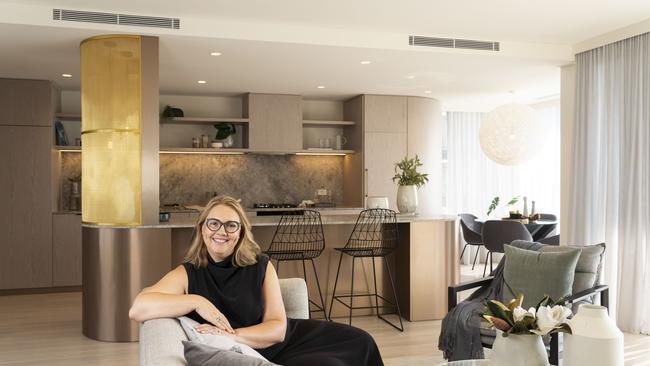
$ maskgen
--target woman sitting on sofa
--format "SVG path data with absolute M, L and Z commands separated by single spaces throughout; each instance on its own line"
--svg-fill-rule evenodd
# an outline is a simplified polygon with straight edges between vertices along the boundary
M 260 248 L 253 238 L 250 224 L 239 202 L 229 196 L 219 196 L 212 199 L 200 215 L 195 228 L 195 235 L 184 263 L 168 273 L 156 284 L 143 290 L 136 298 L 129 313 L 131 319 L 141 322 L 154 318 L 177 317 L 186 315 L 200 323 L 196 328 L 198 332 L 224 335 L 258 350 L 265 357 L 272 362 L 284 365 L 383 365 L 379 351 L 372 337 L 361 329 L 337 323 L 308 319 L 287 319 L 285 313 L 277 275 L 267 256 L 260 255 Z

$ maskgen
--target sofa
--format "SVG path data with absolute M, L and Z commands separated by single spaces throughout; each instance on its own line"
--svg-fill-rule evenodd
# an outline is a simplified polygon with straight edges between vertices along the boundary
M 139 353 L 141 366 L 174 366 L 187 365 L 184 355 L 183 340 L 188 340 L 178 320 L 174 318 L 163 318 L 149 320 L 142 323 L 139 330 Z M 300 278 L 279 279 L 283 302 L 288 318 L 305 319 L 309 318 L 308 292 L 304 279 Z

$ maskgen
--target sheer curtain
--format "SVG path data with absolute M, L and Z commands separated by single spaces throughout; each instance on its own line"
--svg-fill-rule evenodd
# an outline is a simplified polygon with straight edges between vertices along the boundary
M 612 313 L 616 315 L 619 327 L 629 332 L 650 334 L 650 251 L 648 247 L 650 238 L 650 32 L 576 55 L 576 109 L 572 158 L 574 170 L 570 184 L 571 201 L 570 214 L 573 225 L 567 230 L 570 242 L 589 244 L 603 241 L 607 245 L 604 281 L 611 287 L 610 302 Z
M 527 197 L 529 210 L 533 207 L 531 201 L 536 201 L 536 212 L 551 213 L 559 216 L 560 208 L 560 117 L 559 100 L 532 107 L 537 109 L 544 123 L 548 125 L 548 138 L 542 150 L 534 158 L 523 164 L 515 166 L 499 165 L 488 158 L 481 150 L 478 137 L 480 123 L 485 114 L 468 112 L 447 112 L 447 135 L 446 208 L 448 213 L 454 214 L 466 212 L 481 217 L 485 216 L 492 197 L 499 196 L 504 206 L 513 196 Z M 523 210 L 523 199 L 521 199 L 514 209 Z

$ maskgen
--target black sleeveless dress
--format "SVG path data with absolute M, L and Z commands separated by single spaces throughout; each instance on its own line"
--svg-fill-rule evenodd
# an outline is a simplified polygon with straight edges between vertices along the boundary
M 298 319 L 287 319 L 287 328 L 284 341 L 257 351 L 272 362 L 287 366 L 340 366 L 383 365 L 380 353 L 373 339 L 367 332 L 351 326 L 333 322 Z M 183 264 L 188 276 L 188 293 L 203 296 L 214 304 L 227 318 L 233 328 L 246 327 L 261 323 L 263 315 L 262 287 L 269 259 L 261 254 L 256 264 L 244 267 L 237 267 L 232 264 L 232 256 L 221 262 L 214 262 L 210 257 L 207 267 L 196 268 L 190 263 Z M 186 315 L 200 323 L 208 323 L 195 312 Z

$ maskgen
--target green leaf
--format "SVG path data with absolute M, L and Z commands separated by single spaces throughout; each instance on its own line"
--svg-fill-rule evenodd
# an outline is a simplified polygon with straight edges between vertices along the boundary
M 512 313 L 506 306 L 499 302 L 494 300 L 490 300 L 487 305 L 492 315 L 497 318 L 501 319 L 507 322 L 510 326 L 514 326 L 514 322 Z
M 395 174 L 393 178 L 394 183 L 396 180 L 400 186 L 415 185 L 418 189 L 428 181 L 428 173 L 418 173 L 417 168 L 423 165 L 417 154 L 414 158 L 409 159 L 408 156 L 403 158 L 402 160 L 395 164 Z
M 517 203 L 519 199 L 519 196 L 516 196 L 512 198 L 507 204 L 509 206 L 513 205 Z
M 236 129 L 234 124 L 232 123 L 225 122 L 221 122 L 213 125 L 217 129 L 217 133 L 215 137 L 216 140 L 221 140 L 226 138 L 230 136 L 231 135 L 236 133 Z
M 489 216 L 496 208 L 499 204 L 500 198 L 497 196 L 493 198 L 487 212 L 487 216 Z

